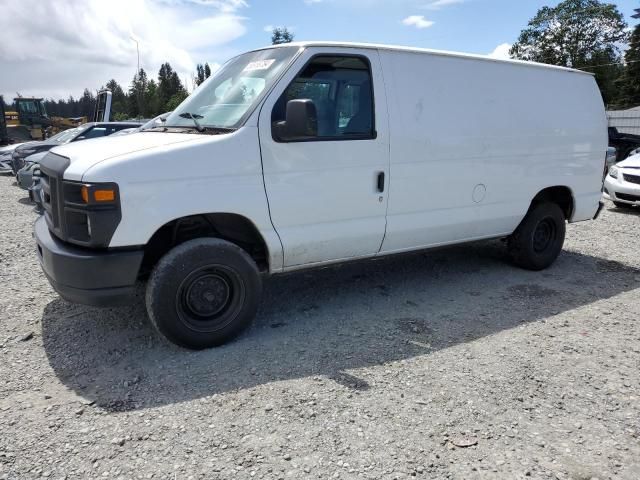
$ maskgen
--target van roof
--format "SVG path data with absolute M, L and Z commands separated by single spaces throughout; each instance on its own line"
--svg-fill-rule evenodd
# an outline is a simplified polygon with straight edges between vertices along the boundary
M 434 55 L 471 59 L 501 63 L 507 63 L 530 67 L 552 69 L 593 76 L 593 73 L 565 67 L 527 61 L 511 59 L 498 59 L 483 55 L 422 48 L 381 44 L 350 42 L 324 41 L 301 41 L 268 46 L 255 50 L 262 50 L 271 48 L 294 47 L 336 47 L 370 49 L 397 51 L 413 53 L 422 53 Z

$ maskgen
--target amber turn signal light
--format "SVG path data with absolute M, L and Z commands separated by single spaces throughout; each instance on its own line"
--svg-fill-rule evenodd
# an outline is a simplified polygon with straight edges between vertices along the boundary
M 115 191 L 111 189 L 101 189 L 93 191 L 93 196 L 96 202 L 113 202 L 115 199 Z
M 88 187 L 85 185 L 84 184 L 81 188 L 81 195 L 82 199 L 85 203 L 89 203 L 89 198 Z
M 96 202 L 111 202 L 115 201 L 116 196 L 115 189 L 101 189 L 91 190 L 89 186 L 83 185 L 81 188 L 81 194 L 82 200 L 86 203 L 90 203 L 90 200 Z

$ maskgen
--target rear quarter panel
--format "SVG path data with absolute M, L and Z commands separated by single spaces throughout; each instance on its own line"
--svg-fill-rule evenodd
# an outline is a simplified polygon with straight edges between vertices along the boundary
M 388 51 L 381 51 L 389 107 L 391 138 L 391 184 L 389 198 L 386 251 L 511 233 L 524 216 L 534 196 L 548 186 L 565 185 L 571 189 L 576 204 L 571 221 L 590 219 L 596 211 L 600 194 L 603 164 L 607 145 L 606 119 L 602 100 L 593 76 L 564 70 L 444 55 Z M 473 197 L 474 187 L 485 185 L 486 193 L 482 201 L 476 202 Z

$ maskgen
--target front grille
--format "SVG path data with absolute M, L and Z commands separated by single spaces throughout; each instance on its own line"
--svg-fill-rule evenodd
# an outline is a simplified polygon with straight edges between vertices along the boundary
M 61 184 L 61 180 L 56 174 L 56 172 L 52 172 L 44 168 L 41 168 L 40 175 L 40 179 L 42 187 L 42 201 L 45 212 L 44 214 L 51 231 L 57 236 L 62 238 L 61 217 L 61 205 L 62 199 L 60 193 L 62 191 Z
M 617 199 L 623 200 L 631 202 L 640 202 L 640 196 L 622 193 L 617 193 L 615 194 Z
M 63 217 L 64 208 L 63 189 L 63 174 L 69 164 L 69 159 L 49 152 L 40 162 L 40 179 L 42 191 L 42 203 L 45 219 L 51 232 L 56 236 L 65 240 L 65 235 Z
M 636 184 L 640 184 L 640 176 L 631 175 L 625 174 L 623 174 L 623 179 L 627 182 Z

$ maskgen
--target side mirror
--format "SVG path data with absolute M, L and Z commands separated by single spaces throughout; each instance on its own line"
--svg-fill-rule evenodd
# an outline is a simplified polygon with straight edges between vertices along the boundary
M 284 140 L 292 140 L 308 138 L 317 136 L 317 111 L 314 102 L 309 99 L 296 99 L 287 102 L 286 109 L 285 121 L 277 123 L 277 128 L 278 136 Z

